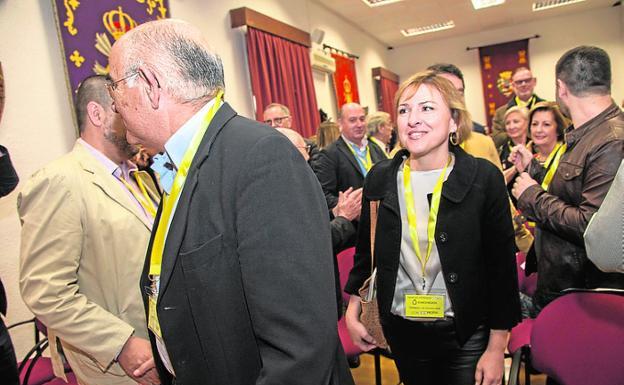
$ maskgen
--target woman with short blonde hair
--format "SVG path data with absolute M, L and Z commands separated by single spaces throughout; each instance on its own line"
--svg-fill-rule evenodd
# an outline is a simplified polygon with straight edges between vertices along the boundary
M 391 159 L 378 162 L 370 171 L 364 184 L 362 212 L 354 265 L 345 289 L 351 296 L 345 318 L 352 341 L 365 352 L 376 347 L 376 342 L 360 321 L 361 304 L 358 290 L 371 274 L 371 267 L 376 268 L 377 299 L 382 326 L 404 385 L 446 384 L 450 385 L 501 384 L 504 355 L 508 331 L 521 320 L 515 261 L 515 248 L 509 201 L 499 169 L 486 159 L 473 158 L 459 146 L 471 129 L 471 121 L 459 93 L 447 80 L 428 70 L 412 76 L 399 87 L 396 98 L 398 136 L 404 148 Z M 375 266 L 371 266 L 371 201 L 378 208 L 374 255 Z

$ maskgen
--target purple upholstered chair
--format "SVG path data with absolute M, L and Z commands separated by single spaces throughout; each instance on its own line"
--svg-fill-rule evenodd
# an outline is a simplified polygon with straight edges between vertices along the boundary
M 624 384 L 624 293 L 609 291 L 583 291 L 567 293 L 546 306 L 535 320 L 531 336 L 531 360 L 534 367 L 563 385 L 609 385 Z
M 21 322 L 11 326 L 9 328 L 34 323 L 34 336 L 35 344 L 18 365 L 20 384 L 25 385 L 34 385 L 67 384 L 63 380 L 56 378 L 53 372 L 51 360 L 49 357 L 44 357 L 43 352 L 48 348 L 47 329 L 45 325 L 35 318 L 30 320 Z M 65 364 L 65 369 L 69 385 L 75 385 L 77 382 L 73 374 L 69 365 Z

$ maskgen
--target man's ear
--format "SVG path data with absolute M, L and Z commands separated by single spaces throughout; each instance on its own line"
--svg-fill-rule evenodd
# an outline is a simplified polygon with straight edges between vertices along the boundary
M 106 117 L 105 116 L 104 108 L 101 105 L 94 101 L 90 101 L 87 105 L 87 112 L 88 118 L 93 125 L 97 127 L 101 127 L 104 123 Z
M 150 69 L 146 67 L 140 66 L 139 70 L 145 81 L 148 86 L 146 90 L 148 98 L 153 109 L 158 109 L 160 101 L 161 95 L 161 91 L 159 79 L 157 74 Z
M 557 95 L 559 98 L 567 96 L 569 92 L 566 85 L 562 80 L 558 79 L 556 79 L 556 85 L 557 85 L 556 89 Z

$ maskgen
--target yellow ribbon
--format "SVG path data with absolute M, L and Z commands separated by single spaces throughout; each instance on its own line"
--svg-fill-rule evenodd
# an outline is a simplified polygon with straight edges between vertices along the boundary
M 386 156 L 386 157 L 391 158 L 386 150 L 386 146 L 383 142 L 376 138 L 372 136 L 369 139 L 378 145 L 382 150 Z
M 543 189 L 547 191 L 550 184 L 558 167 L 560 160 L 561 156 L 566 152 L 567 146 L 565 143 L 560 143 L 549 155 L 544 164 L 546 165 L 547 171 L 545 176 L 541 185 Z
M 370 153 L 370 149 L 368 145 L 366 147 L 366 155 L 364 159 L 358 155 L 352 147 L 351 144 L 347 144 L 347 146 L 355 157 L 362 162 L 367 172 L 369 171 L 373 164 L 371 158 Z
M 181 194 L 190 166 L 209 125 L 221 104 L 223 92 L 221 90 L 215 98 L 215 102 L 204 117 L 202 124 L 202 128 L 197 131 L 184 155 L 175 177 L 170 194 L 165 194 L 162 199 L 162 210 L 154 238 L 150 258 L 150 267 L 149 272 L 150 276 L 159 276 L 161 273 L 162 260 L 164 251 L 165 238 L 175 204 Z
M 154 202 L 149 195 L 140 179 L 135 177 L 137 184 L 141 190 L 142 195 L 137 192 L 130 183 L 126 181 L 122 174 L 119 179 L 124 185 L 132 194 L 149 215 L 153 218 L 156 216 L 157 208 Z
M 428 242 L 427 251 L 424 259 L 420 248 L 417 227 L 417 222 L 413 191 L 411 184 L 411 177 L 410 160 L 407 159 L 404 166 L 403 174 L 404 190 L 410 237 L 412 241 L 415 253 L 421 264 L 423 281 L 423 291 L 425 288 L 425 280 L 426 266 L 430 257 L 435 236 L 435 231 L 443 183 L 445 179 L 446 171 L 451 161 L 450 157 L 436 183 L 432 195 L 431 206 L 429 212 L 427 231 Z

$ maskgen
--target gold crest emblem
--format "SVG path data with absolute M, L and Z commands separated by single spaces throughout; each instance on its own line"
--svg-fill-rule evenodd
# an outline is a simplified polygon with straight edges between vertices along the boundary
M 512 88 L 511 87 L 511 81 L 512 71 L 504 71 L 500 72 L 496 83 L 499 91 L 502 94 L 506 97 L 510 97 L 513 92 Z
M 106 30 L 114 39 L 116 41 L 128 31 L 137 26 L 136 21 L 128 14 L 123 11 L 120 5 L 117 10 L 113 10 L 103 13 L 102 22 Z M 109 56 L 112 45 L 106 33 L 96 33 L 96 41 L 95 48 L 101 53 L 107 57 Z M 101 75 L 107 75 L 109 71 L 108 65 L 105 67 L 96 61 L 93 68 L 94 73 Z

